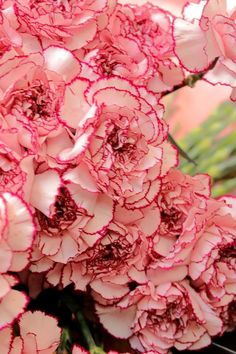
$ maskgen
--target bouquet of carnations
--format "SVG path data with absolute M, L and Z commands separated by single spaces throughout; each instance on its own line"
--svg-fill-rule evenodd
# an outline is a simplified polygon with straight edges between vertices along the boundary
M 73 354 L 115 352 L 159 354 L 171 353 L 173 348 L 195 350 L 208 346 L 214 337 L 234 329 L 236 324 L 236 199 L 228 195 L 217 199 L 211 197 L 210 176 L 202 174 L 190 176 L 178 170 L 179 149 L 168 132 L 168 126 L 163 119 L 163 97 L 173 91 L 202 79 L 214 85 L 218 84 L 232 87 L 231 101 L 236 100 L 236 2 L 229 0 L 196 0 L 184 6 L 181 19 L 167 11 L 149 3 L 140 6 L 120 3 L 113 0 L 2 0 L 0 18 L 0 172 L 0 354 L 47 354 L 69 352 Z M 56 305 L 49 291 L 54 291 Z

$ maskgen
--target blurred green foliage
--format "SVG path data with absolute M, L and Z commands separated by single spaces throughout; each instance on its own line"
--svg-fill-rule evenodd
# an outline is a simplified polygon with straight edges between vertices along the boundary
M 182 157 L 180 157 L 180 169 L 185 173 L 192 175 L 199 173 L 208 173 L 212 178 L 212 193 L 214 197 L 229 193 L 236 189 L 236 105 L 231 102 L 225 102 L 219 106 L 207 120 L 198 127 L 185 136 L 182 140 L 178 142 L 180 146 L 188 155 L 192 159 L 196 162 L 196 166 Z

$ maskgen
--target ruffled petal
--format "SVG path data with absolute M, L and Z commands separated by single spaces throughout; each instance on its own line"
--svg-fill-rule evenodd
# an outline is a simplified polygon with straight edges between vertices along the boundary
M 57 171 L 53 170 L 49 170 L 35 176 L 31 192 L 31 196 L 30 201 L 32 205 L 46 215 L 46 216 L 50 217 L 51 209 L 55 202 L 56 198 L 59 193 L 59 189 L 61 186 L 61 180 L 59 175 Z
M 36 311 L 34 312 L 26 312 L 21 318 L 19 323 L 21 336 L 24 339 L 27 335 L 32 334 L 35 336 L 36 341 L 38 350 L 44 350 L 54 345 L 58 345 L 60 340 L 61 329 L 57 325 L 56 319 L 50 316 L 46 315 L 40 311 Z
M 18 291 L 14 290 L 10 290 L 6 296 L 1 300 L 0 305 L 0 328 L 6 327 L 6 326 L 10 324 L 16 319 L 20 316 L 19 315 L 23 313 L 26 306 L 28 302 L 27 297 L 22 293 Z
M 121 310 L 118 308 L 106 306 L 108 307 L 106 307 L 96 304 L 96 311 L 99 317 L 101 323 L 108 332 L 117 338 L 120 338 L 125 339 L 131 336 L 132 332 L 131 328 L 135 318 L 135 313 L 136 311 L 134 306 L 129 308 L 126 310 Z

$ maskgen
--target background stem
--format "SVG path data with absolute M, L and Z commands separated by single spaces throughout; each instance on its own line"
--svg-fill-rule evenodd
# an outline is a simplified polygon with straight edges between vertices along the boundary
M 91 354 L 106 354 L 103 350 L 103 349 L 97 346 L 96 345 L 92 336 L 89 328 L 84 318 L 83 314 L 79 311 L 76 314 L 77 319 L 80 325 L 81 330 L 88 347 Z

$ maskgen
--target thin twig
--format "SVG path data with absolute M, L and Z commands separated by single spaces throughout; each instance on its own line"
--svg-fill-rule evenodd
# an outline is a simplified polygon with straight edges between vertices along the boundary
M 86 322 L 82 313 L 81 312 L 77 312 L 76 315 L 78 322 L 79 322 L 81 331 L 87 344 L 89 349 L 90 349 L 97 346 L 96 345 L 93 338 L 91 334 L 88 326 Z
M 96 346 L 96 344 L 92 336 L 89 328 L 81 311 L 78 311 L 76 314 L 77 319 L 80 325 L 80 328 L 89 349 L 89 352 L 92 354 L 106 354 L 101 347 Z
M 164 96 L 168 95 L 182 88 L 187 86 L 190 87 L 194 87 L 197 81 L 201 80 L 208 71 L 213 69 L 215 66 L 218 60 L 218 56 L 209 66 L 206 70 L 197 74 L 193 74 L 186 77 L 182 83 L 174 86 L 171 90 L 165 92 L 163 95 Z
M 236 351 L 230 349 L 226 347 L 225 347 L 213 342 L 212 345 L 217 347 L 221 349 L 227 354 L 227 353 L 230 354 L 236 354 Z

